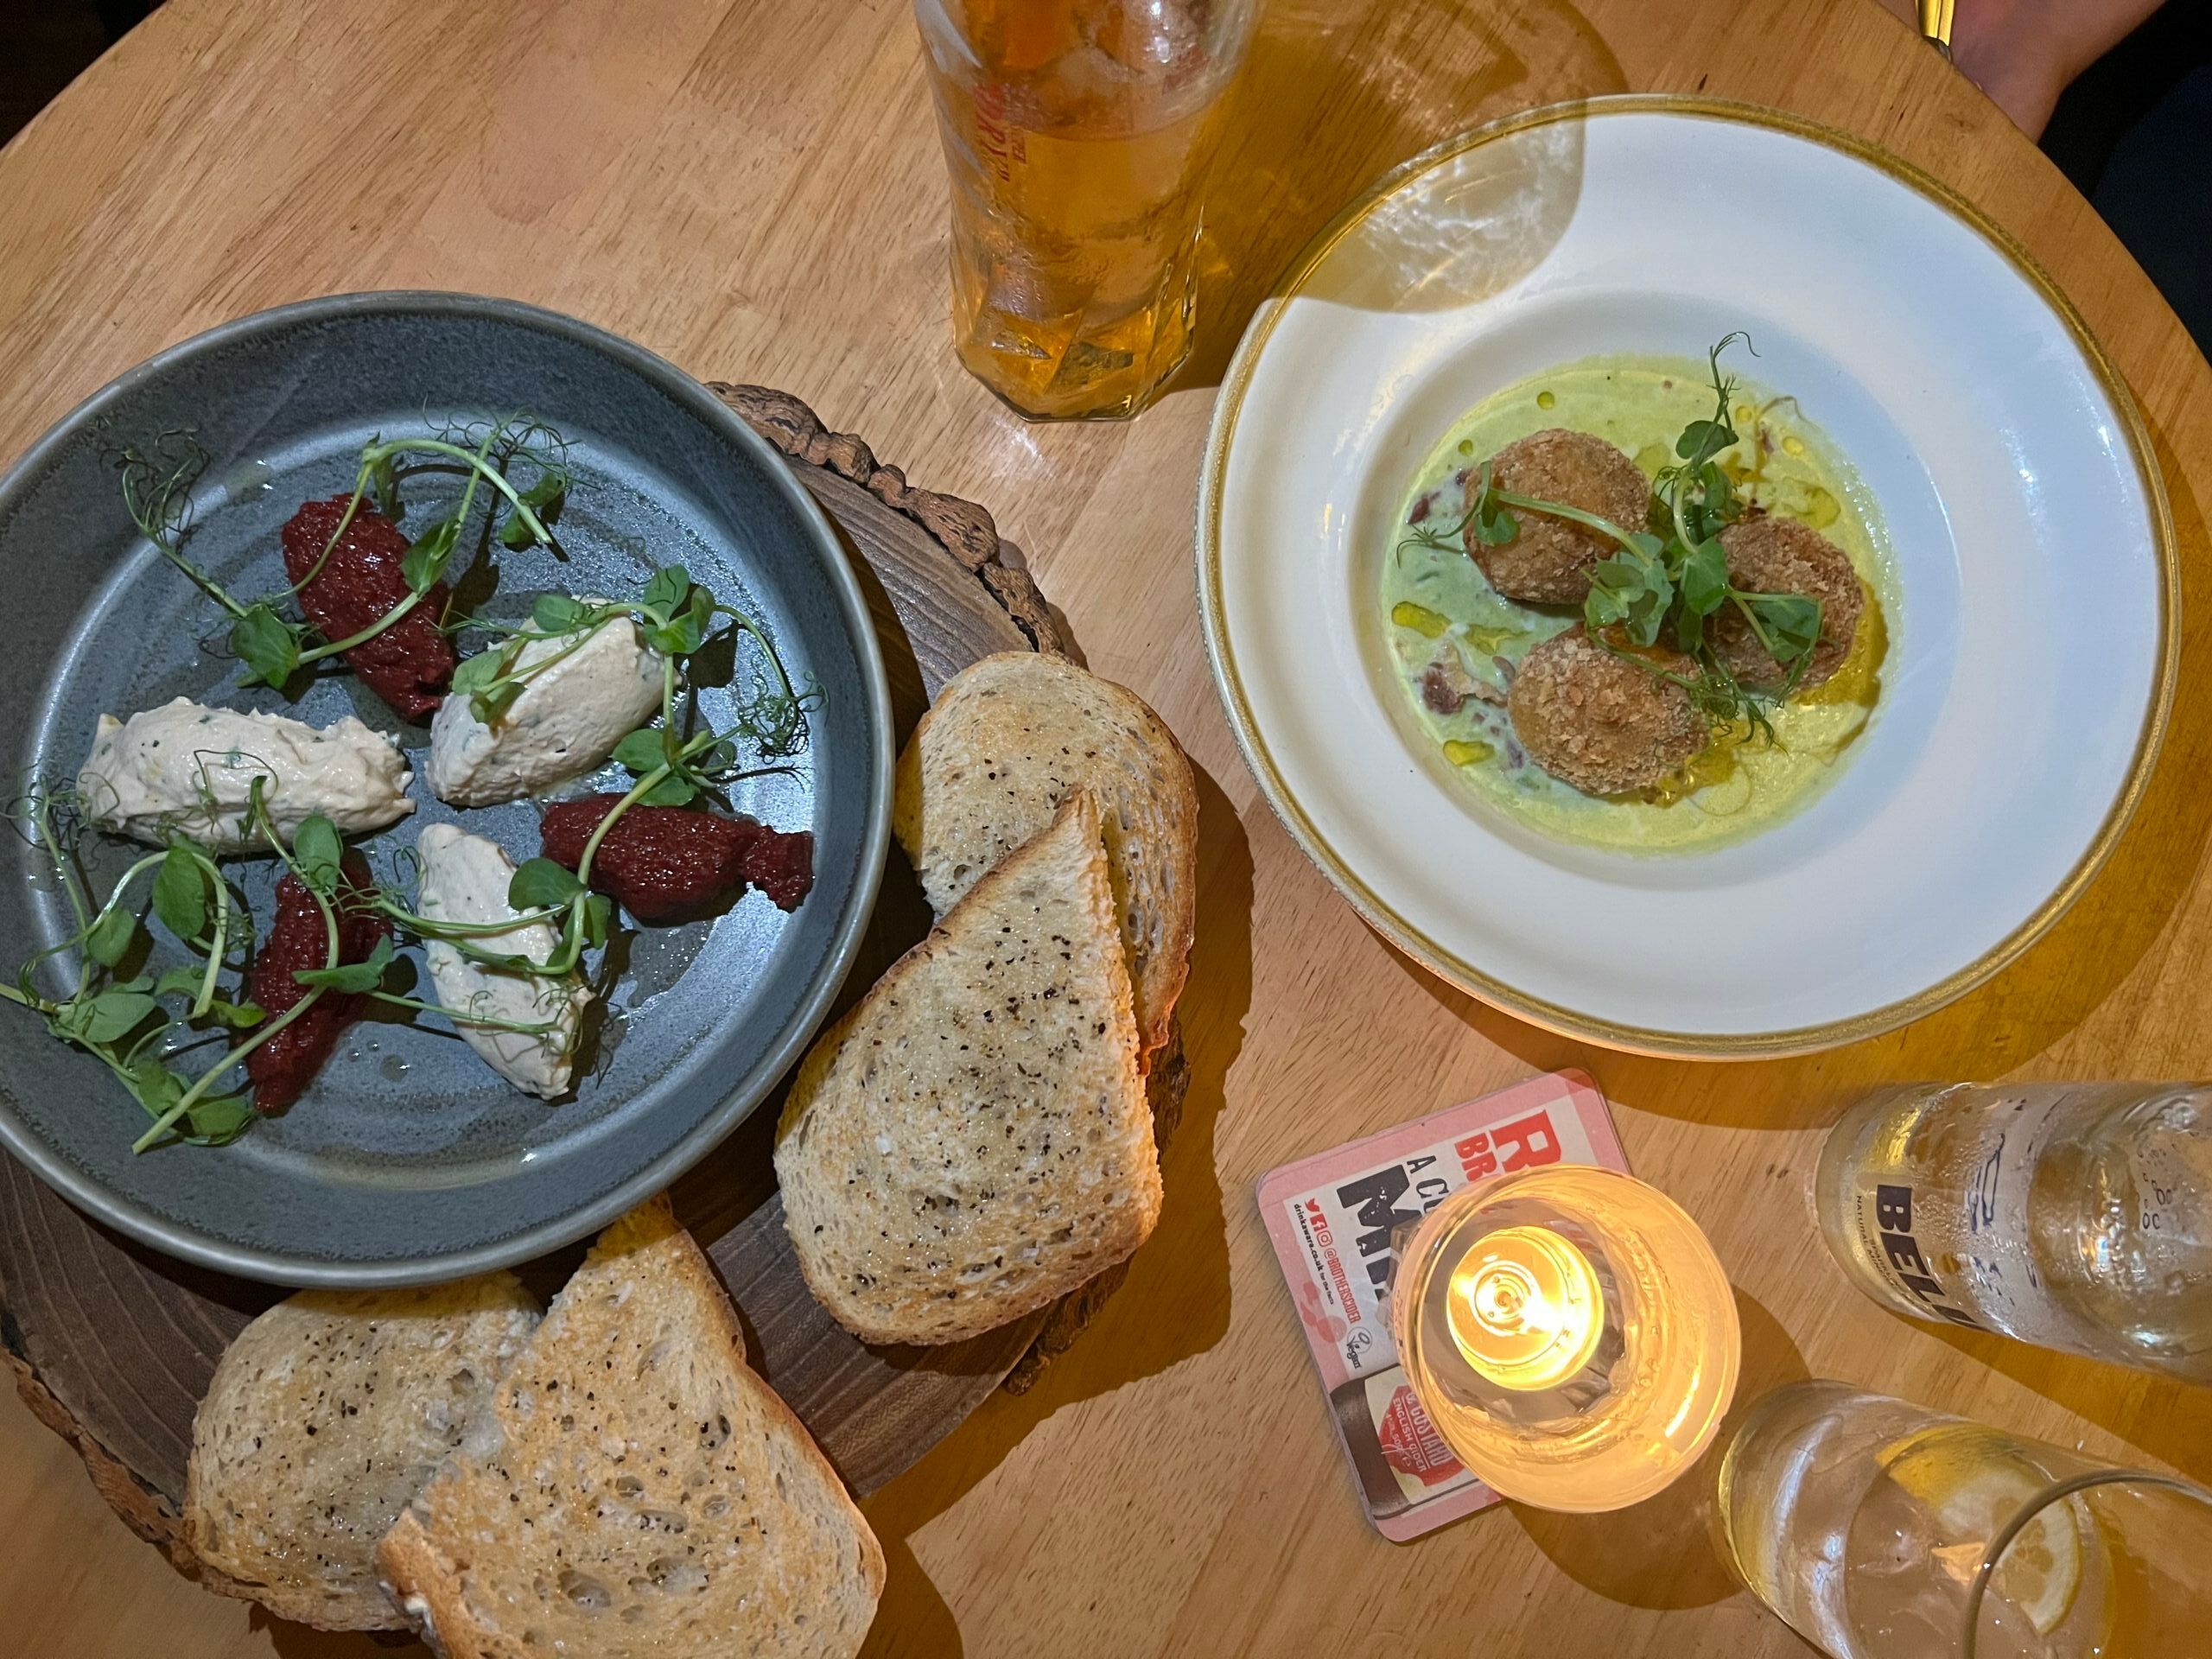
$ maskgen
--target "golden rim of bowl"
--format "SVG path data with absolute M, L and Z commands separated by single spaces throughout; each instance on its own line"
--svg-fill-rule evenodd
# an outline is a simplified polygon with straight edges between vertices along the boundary
M 1508 117 L 1441 143 L 1389 171 L 1324 227 L 1291 265 L 1238 346 L 1214 411 L 1202 477 L 1197 545 L 1201 616 L 1214 678 L 1240 747 L 1272 808 L 1306 853 L 1375 927 L 1408 956 L 1486 1002 L 1556 1033 L 1633 1052 L 1686 1058 L 1745 1059 L 1806 1053 L 1875 1036 L 1924 1017 L 1980 985 L 2019 957 L 2064 914 L 2104 866 L 2143 798 L 2170 720 L 2179 664 L 2179 560 L 2170 505 L 2142 416 L 2123 376 L 2056 282 L 2018 241 L 1953 188 L 1890 152 L 1851 134 L 1781 110 L 1689 94 L 1623 94 L 1547 105 Z M 1254 370 L 1278 321 L 1334 246 L 1415 176 L 1485 143 L 1557 122 L 1620 113 L 1661 113 L 1732 122 L 1806 138 L 1870 165 L 1942 207 L 2005 257 L 2067 327 L 2121 420 L 2148 505 L 2158 556 L 2160 665 L 2126 776 L 2098 831 L 2076 864 L 2023 922 L 1974 962 L 1904 999 L 1821 1025 L 1757 1033 L 1685 1033 L 1618 1023 L 1529 995 L 1447 950 L 1381 899 L 1325 838 L 1289 791 L 1252 714 L 1223 623 L 1220 562 L 1222 496 L 1228 454 Z

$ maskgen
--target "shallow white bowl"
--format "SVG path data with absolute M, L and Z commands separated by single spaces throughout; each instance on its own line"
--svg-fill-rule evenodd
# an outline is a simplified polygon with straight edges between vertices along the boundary
M 1631 97 L 1534 111 L 1446 143 L 1391 174 L 1319 237 L 1255 317 L 1226 377 L 1210 438 L 1198 524 L 1198 586 L 1216 681 L 1248 760 L 1278 813 L 1316 863 L 1382 932 L 1428 968 L 1498 1007 L 1567 1033 L 1637 1051 L 1721 1058 L 1804 1052 L 1872 1034 L 1922 1015 L 1997 973 L 2052 924 L 2102 864 L 2145 787 L 2172 697 L 2178 634 L 2176 548 L 2163 487 L 2131 397 L 2076 312 L 2021 249 L 1948 188 L 1866 144 L 1777 111 L 1685 98 Z M 1375 594 L 1413 473 L 1455 418 L 1505 385 L 1573 359 L 1629 351 L 1693 357 L 1733 328 L 1748 329 L 1759 355 L 1738 366 L 1799 403 L 1856 466 L 1885 519 L 1902 590 L 1876 714 L 1832 784 L 1803 811 L 1743 842 L 1702 852 L 1641 856 L 1556 842 L 1485 806 L 1420 741 L 1389 661 Z

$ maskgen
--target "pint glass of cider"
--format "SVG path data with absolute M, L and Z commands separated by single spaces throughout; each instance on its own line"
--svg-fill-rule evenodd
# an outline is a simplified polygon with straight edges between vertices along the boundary
M 1230 85 L 1251 35 L 1255 0 L 915 0 L 950 176 L 952 315 L 956 348 L 963 365 L 1021 414 L 1036 418 L 1123 418 L 1138 411 L 1178 368 L 1190 351 L 1203 194 Z

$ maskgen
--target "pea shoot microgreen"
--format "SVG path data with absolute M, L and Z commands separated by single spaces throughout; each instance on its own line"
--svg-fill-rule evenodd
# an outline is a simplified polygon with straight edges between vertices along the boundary
M 73 800 L 63 791 L 35 788 L 9 814 L 41 850 L 76 925 L 70 936 L 23 963 L 12 984 L 0 981 L 0 997 L 41 1017 L 51 1035 L 98 1058 L 145 1109 L 152 1123 L 133 1145 L 141 1153 L 171 1139 L 204 1147 L 227 1144 L 250 1126 L 257 1114 L 243 1090 L 221 1086 L 252 1052 L 296 1020 L 324 994 L 362 994 L 409 1010 L 536 1035 L 551 1033 L 554 1024 L 518 1022 L 412 998 L 383 988 L 396 952 L 387 938 L 361 963 L 340 962 L 337 912 L 365 899 L 344 878 L 342 840 L 328 818 L 306 819 L 288 848 L 269 815 L 260 778 L 251 785 L 248 820 L 312 894 L 324 920 L 327 945 L 323 966 L 293 971 L 308 995 L 275 1018 L 250 1001 L 221 994 L 226 972 L 242 979 L 251 966 L 252 921 L 208 849 L 181 836 L 129 865 L 95 907 L 77 865 Z M 146 921 L 156 920 L 191 959 L 160 972 L 124 975 L 122 964 L 154 949 Z M 190 1049 L 226 1030 L 245 1034 L 213 1065 L 194 1074 L 175 1064 Z M 41 987 L 41 969 L 48 962 L 61 963 L 69 988 L 56 995 Z
M 76 926 L 68 937 L 24 962 L 12 984 L 0 983 L 0 996 L 41 1016 L 51 1035 L 99 1058 L 156 1122 L 139 1143 L 140 1150 L 175 1129 L 179 1139 L 217 1146 L 235 1138 L 252 1120 L 244 1095 L 215 1089 L 233 1059 L 193 1080 L 168 1064 L 181 1046 L 198 1040 L 201 1031 L 264 1027 L 264 1011 L 247 1001 L 219 994 L 226 969 L 241 973 L 251 941 L 251 920 L 208 850 L 183 838 L 136 860 L 115 881 L 105 899 L 95 906 L 77 867 L 71 798 L 61 791 L 34 788 L 10 813 L 42 855 Z M 143 971 L 124 976 L 122 966 L 153 946 L 137 906 L 142 903 L 193 959 L 156 976 Z M 57 995 L 41 985 L 41 968 L 51 961 L 59 965 L 68 988 Z
M 518 865 L 506 896 L 515 919 L 467 925 L 424 916 L 387 893 L 378 901 L 385 914 L 418 937 L 445 940 L 473 962 L 495 970 L 556 980 L 576 971 L 586 951 L 604 945 L 613 924 L 612 903 L 588 886 L 593 861 L 607 835 L 623 815 L 637 805 L 682 806 L 749 775 L 745 757 L 771 766 L 796 754 L 807 740 L 807 713 L 819 694 L 795 687 L 772 642 L 749 615 L 720 601 L 679 565 L 656 570 L 634 601 L 590 602 L 556 593 L 538 598 L 527 624 L 471 623 L 499 637 L 500 642 L 464 660 L 454 680 L 454 695 L 467 695 L 477 718 L 495 726 L 531 683 L 607 626 L 628 621 L 664 659 L 660 723 L 630 733 L 612 756 L 635 779 L 588 837 L 575 871 L 541 856 Z M 751 687 L 739 697 L 728 726 L 693 729 L 684 690 L 734 681 L 741 669 L 740 647 L 748 640 L 754 648 Z M 558 947 L 543 962 L 489 948 L 485 940 L 530 922 L 545 922 L 561 933 Z M 709 661 L 728 645 L 728 669 Z
M 557 516 L 571 482 L 564 441 L 550 428 L 524 416 L 429 435 L 372 440 L 361 453 L 353 489 L 338 524 L 305 575 L 275 594 L 247 601 L 232 594 L 183 550 L 193 524 L 192 493 L 209 460 L 188 430 L 167 430 L 144 447 L 123 448 L 118 458 L 126 508 L 142 535 L 231 618 L 228 645 L 247 670 L 244 683 L 284 690 L 302 669 L 372 640 L 419 607 L 451 564 L 480 490 L 493 495 L 486 525 L 508 549 L 552 543 L 550 523 Z M 366 501 L 395 521 L 404 515 L 401 485 L 419 473 L 458 471 L 465 475 L 460 502 L 412 537 L 401 565 L 409 594 L 367 626 L 342 639 L 324 639 L 310 625 L 286 614 L 290 603 L 320 573 Z M 522 486 L 510 475 L 526 468 L 532 476 Z
M 294 970 L 292 978 L 312 991 L 365 995 L 406 1010 L 439 1014 L 454 1020 L 543 1037 L 556 1029 L 553 1022 L 518 1022 L 410 997 L 385 988 L 397 951 L 390 937 L 378 938 L 367 957 L 355 963 L 339 960 L 336 911 L 353 905 L 383 910 L 387 894 L 373 884 L 365 888 L 349 882 L 343 869 L 344 842 L 331 821 L 319 814 L 305 819 L 287 850 L 264 813 L 259 824 L 281 858 L 313 895 L 325 919 L 331 948 L 324 967 Z
M 1603 536 L 1619 550 L 1595 564 L 1581 617 L 1592 638 L 1616 655 L 1682 689 L 1707 722 L 1723 728 L 1739 724 L 1769 741 L 1775 740 L 1767 710 L 1796 690 L 1820 638 L 1822 609 L 1818 600 L 1802 594 L 1747 592 L 1732 585 L 1720 533 L 1747 511 L 1720 457 L 1739 441 L 1729 413 L 1737 383 L 1720 369 L 1721 354 L 1746 334 L 1726 335 L 1707 354 L 1716 404 L 1713 416 L 1690 422 L 1678 436 L 1672 461 L 1654 477 L 1649 526 L 1625 527 L 1568 504 L 1525 497 L 1498 486 L 1486 463 L 1468 494 L 1469 505 L 1460 519 L 1446 526 L 1420 525 L 1410 531 L 1407 543 L 1447 553 L 1461 550 L 1469 537 L 1487 546 L 1503 545 L 1518 535 L 1516 512 L 1537 512 L 1579 524 Z M 1778 689 L 1753 688 L 1740 682 L 1713 648 L 1707 630 L 1713 619 L 1732 608 L 1787 676 Z M 1669 666 L 1658 650 L 1668 638 L 1693 666 L 1686 674 Z
M 380 888 L 372 902 L 377 909 L 416 938 L 445 942 L 474 964 L 495 971 L 537 980 L 565 980 L 578 971 L 585 951 L 605 945 L 612 925 L 612 901 L 588 890 L 576 874 L 554 861 L 538 856 L 524 861 L 511 880 L 507 900 L 514 916 L 485 922 L 461 922 L 427 915 L 406 903 L 394 889 Z M 537 922 L 555 927 L 561 937 L 554 950 L 543 962 L 518 952 L 497 950 L 484 944 Z M 555 1029 L 553 1024 L 515 1025 L 439 1008 L 456 1019 L 542 1035 Z
M 254 777 L 242 815 L 246 842 L 272 850 L 315 899 L 327 942 L 322 965 L 293 970 L 305 995 L 278 1015 L 221 990 L 226 969 L 244 976 L 251 964 L 251 919 L 207 849 L 171 825 L 169 846 L 136 861 L 95 908 L 77 871 L 69 798 L 35 791 L 19 814 L 50 861 L 78 925 L 69 938 L 32 958 L 0 995 L 40 1014 L 54 1035 L 100 1058 L 152 1118 L 134 1151 L 175 1141 L 221 1145 L 245 1130 L 256 1115 L 243 1090 L 223 1085 L 257 1049 L 327 995 L 359 995 L 459 1022 L 547 1038 L 560 1022 L 508 1020 L 486 1006 L 457 1009 L 389 988 L 396 948 L 384 938 L 362 962 L 342 962 L 338 916 L 346 906 L 366 905 L 416 939 L 443 941 L 487 970 L 551 982 L 578 973 L 585 952 L 605 946 L 613 926 L 613 901 L 589 887 L 592 862 L 610 829 L 635 804 L 682 805 L 798 753 L 817 691 L 799 691 L 760 626 L 676 566 L 656 571 L 634 601 L 608 603 L 547 594 L 524 625 L 439 621 L 493 633 L 499 643 L 462 662 L 453 688 L 487 724 L 498 722 L 531 683 L 613 621 L 628 620 L 663 661 L 659 724 L 629 734 L 614 755 L 635 779 L 589 836 L 575 872 L 541 856 L 518 867 L 507 895 L 515 917 L 480 924 L 423 916 L 390 887 L 349 879 L 342 836 L 327 817 L 309 817 L 286 842 L 268 810 L 268 779 Z M 187 431 L 171 431 L 119 457 L 126 508 L 153 546 L 230 617 L 229 644 L 247 669 L 245 682 L 283 689 L 302 668 L 366 642 L 418 607 L 461 548 L 479 492 L 493 494 L 480 536 L 511 549 L 548 543 L 571 481 L 560 435 L 537 423 L 515 419 L 367 445 L 341 520 L 310 569 L 283 590 L 250 601 L 234 595 L 184 553 L 206 455 Z M 459 504 L 414 535 L 402 564 L 409 596 L 370 627 L 346 639 L 326 639 L 288 613 L 290 602 L 318 575 L 365 500 L 394 521 L 404 515 L 404 481 L 425 471 L 461 474 Z M 156 921 L 193 958 L 157 976 L 124 969 L 153 948 L 147 918 Z M 751 678 L 722 728 L 698 727 L 697 689 L 735 684 L 742 671 Z M 499 938 L 532 922 L 556 927 L 560 943 L 544 962 L 496 948 Z M 193 1076 L 172 1064 L 217 1027 L 245 1033 L 211 1067 Z M 41 963 L 71 957 L 69 993 L 50 996 L 39 988 Z M 211 824 L 220 816 L 203 772 L 201 814 Z M 130 894 L 149 883 L 141 913 Z
M 804 745 L 807 712 L 816 695 L 796 689 L 772 643 L 749 614 L 722 601 L 679 565 L 657 570 L 635 601 L 593 603 L 556 593 L 539 597 L 528 625 L 480 625 L 502 636 L 501 642 L 465 660 L 455 673 L 454 691 L 470 696 L 472 710 L 486 725 L 496 725 L 528 686 L 583 645 L 601 628 L 624 620 L 634 621 L 645 643 L 663 658 L 662 723 L 628 734 L 613 757 L 634 775 L 652 779 L 638 800 L 647 805 L 683 805 L 737 777 L 742 742 L 765 761 L 786 760 Z M 751 686 L 738 699 L 730 724 L 721 731 L 694 732 L 686 726 L 678 693 L 683 686 L 731 683 L 739 673 L 741 648 L 748 640 L 753 647 Z

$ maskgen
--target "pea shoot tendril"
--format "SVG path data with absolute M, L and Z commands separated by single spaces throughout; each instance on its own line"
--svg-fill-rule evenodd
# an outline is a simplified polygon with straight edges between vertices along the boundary
M 1749 337 L 1738 332 L 1725 337 L 1707 354 L 1716 404 L 1713 416 L 1691 422 L 1676 440 L 1673 459 L 1654 479 L 1649 525 L 1630 529 L 1569 504 L 1530 498 L 1502 488 L 1486 464 L 1470 491 L 1465 515 L 1447 527 L 1418 526 L 1408 541 L 1438 551 L 1459 552 L 1469 538 L 1490 547 L 1510 543 L 1520 533 L 1516 512 L 1537 512 L 1586 526 L 1620 549 L 1595 565 L 1581 617 L 1591 638 L 1611 653 L 1681 689 L 1707 723 L 1722 730 L 1740 724 L 1769 743 L 1776 740 L 1768 711 L 1798 689 L 1821 637 L 1822 607 L 1818 599 L 1797 594 L 1750 592 L 1733 586 L 1720 534 L 1747 511 L 1719 457 L 1739 441 L 1729 410 L 1738 384 L 1720 369 L 1721 354 L 1739 340 L 1751 350 Z M 1785 672 L 1778 688 L 1755 688 L 1740 681 L 1713 645 L 1709 625 L 1725 611 L 1739 615 L 1755 639 Z M 1679 671 L 1660 648 L 1667 639 L 1689 661 L 1690 672 Z
M 190 431 L 163 431 L 148 444 L 121 448 L 117 458 L 126 510 L 148 542 L 232 618 L 227 644 L 246 669 L 244 683 L 286 690 L 303 668 L 366 644 L 416 610 L 449 568 L 480 493 L 490 492 L 492 519 L 505 509 L 497 537 L 508 549 L 553 544 L 550 522 L 557 516 L 571 482 L 564 441 L 553 429 L 523 416 L 431 435 L 372 440 L 361 453 L 353 491 L 315 561 L 299 580 L 271 594 L 249 600 L 234 595 L 184 551 L 193 526 L 193 494 L 210 459 Z M 323 639 L 309 623 L 291 619 L 283 609 L 318 577 L 366 502 L 395 520 L 403 515 L 402 485 L 410 476 L 430 471 L 459 471 L 466 476 L 459 504 L 413 536 L 402 563 L 408 594 L 367 626 L 342 639 Z M 519 486 L 512 475 L 523 470 L 535 475 Z
M 771 639 L 755 620 L 675 566 L 656 570 L 633 601 L 600 601 L 549 593 L 518 624 L 440 615 L 447 631 L 479 630 L 495 642 L 461 663 L 451 691 L 495 728 L 530 687 L 607 626 L 633 626 L 662 662 L 658 721 L 627 734 L 612 757 L 633 779 L 588 837 L 575 871 L 542 856 L 524 861 L 509 884 L 509 919 L 468 924 L 421 915 L 394 887 L 347 874 L 344 840 L 328 817 L 310 816 L 287 841 L 270 810 L 274 771 L 255 772 L 244 812 L 249 849 L 274 854 L 309 893 L 322 925 L 321 963 L 291 973 L 303 994 L 274 1014 L 246 995 L 255 944 L 251 914 L 185 812 L 162 822 L 166 844 L 132 861 L 96 904 L 78 851 L 89 813 L 67 788 L 30 786 L 5 814 L 36 847 L 67 908 L 68 936 L 27 960 L 0 995 L 36 1014 L 54 1037 L 96 1057 L 142 1105 L 150 1121 L 133 1150 L 177 1143 L 223 1145 L 244 1133 L 257 1115 L 238 1072 L 251 1055 L 329 996 L 361 996 L 460 1024 L 553 1038 L 562 1022 L 506 1020 L 485 1005 L 460 1009 L 404 994 L 388 934 L 360 962 L 344 961 L 340 916 L 365 907 L 416 940 L 444 942 L 483 969 L 548 982 L 577 974 L 586 952 L 606 945 L 613 925 L 613 901 L 590 888 L 593 861 L 620 818 L 638 805 L 675 806 L 717 798 L 742 779 L 785 767 L 804 749 L 817 690 L 796 685 Z M 283 589 L 241 598 L 187 554 L 197 490 L 210 459 L 188 429 L 173 429 L 116 454 L 126 509 L 148 542 L 229 618 L 228 645 L 246 669 L 243 682 L 295 692 L 301 671 L 369 641 L 421 607 L 451 565 L 480 499 L 487 502 L 474 543 L 547 547 L 572 481 L 564 439 L 541 423 L 518 416 L 366 444 L 342 514 L 311 567 Z M 407 596 L 348 639 L 326 639 L 293 612 L 366 505 L 397 522 L 407 480 L 436 472 L 462 480 L 457 504 L 412 536 L 403 564 Z M 500 937 L 534 922 L 555 927 L 559 943 L 543 963 L 499 947 Z M 703 720 L 696 695 L 702 686 L 731 686 L 729 716 L 719 729 Z M 156 923 L 187 958 L 162 972 L 140 969 L 156 949 Z M 204 762 L 197 797 L 206 823 L 218 817 Z M 185 1058 L 212 1038 L 222 1049 L 212 1065 Z

